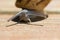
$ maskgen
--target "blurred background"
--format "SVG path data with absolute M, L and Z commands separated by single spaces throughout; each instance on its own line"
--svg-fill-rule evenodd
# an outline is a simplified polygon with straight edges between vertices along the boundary
M 59 13 L 60 13 L 60 0 L 53 0 L 45 7 L 44 12 L 49 14 L 49 15 L 48 15 L 49 17 L 46 19 L 42 21 L 34 22 L 31 23 L 32 25 L 29 25 L 29 24 L 17 24 L 17 25 L 14 25 L 16 23 L 11 21 L 11 22 L 7 22 L 8 19 L 11 18 L 14 15 L 13 13 L 15 13 L 19 11 L 22 9 L 15 7 L 15 2 L 16 2 L 16 0 L 0 0 L 0 40 L 60 40 L 60 14 Z M 5 27 L 9 25 L 13 25 L 13 26 Z M 10 14 L 12 13 L 13 15 L 9 15 Z M 8 15 L 4 13 L 8 13 Z M 40 25 L 43 25 L 43 26 L 40 26 Z M 53 15 L 52 13 L 54 13 Z M 4 14 L 3 16 L 2 14 Z M 50 14 L 49 13 L 50 13 Z
M 15 4 L 16 0 L 0 0 L 0 13 L 3 12 L 1 13 L 9 12 L 13 13 L 14 12 L 15 13 L 21 10 L 21 9 L 16 7 Z M 46 12 L 44 13 L 49 12 L 56 12 L 60 13 L 60 0 L 51 0 L 51 1 L 44 10 Z
M 15 4 L 16 0 L 0 0 L 0 14 L 1 12 L 4 13 L 13 12 L 17 12 L 21 10 L 20 8 L 15 7 Z

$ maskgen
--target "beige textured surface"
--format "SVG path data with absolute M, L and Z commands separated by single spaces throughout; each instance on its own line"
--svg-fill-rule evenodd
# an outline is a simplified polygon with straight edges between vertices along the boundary
M 13 25 L 14 26 L 6 27 L 8 25 L 14 24 L 15 22 L 7 22 L 7 21 L 11 16 L 14 16 L 10 14 L 9 16 L 8 14 L 4 14 L 4 15 L 3 14 L 0 14 L 0 40 L 60 40 L 60 14 L 58 14 L 55 11 L 52 11 L 57 14 L 49 14 L 49 17 L 46 19 L 42 21 L 35 22 L 30 24 L 36 24 L 37 25 L 17 24 L 17 25 Z M 2 0 L 0 0 L 0 3 L 3 3 L 3 2 L 1 2 Z M 56 8 L 57 10 L 59 10 L 59 8 Z M 0 7 L 4 7 L 2 5 Z M 39 26 L 39 25 L 43 25 L 43 26 Z M 58 2 L 56 1 L 57 3 L 56 3 L 57 4 L 59 1 Z M 0 11 L 1 11 L 1 8 L 0 8 Z M 58 5 L 60 5 L 59 3 Z M 49 13 L 51 13 L 50 11 Z M 6 11 L 6 8 L 5 11 Z M 58 12 L 59 13 L 60 11 Z M 54 3 L 55 4 L 55 3 Z M 58 6 L 59 7 L 59 6 Z M 10 8 L 10 7 L 9 7 Z M 52 8 L 52 7 L 51 8 Z M 53 7 L 54 8 L 54 7 Z M 14 11 L 14 10 L 13 11 Z M 46 12 L 47 12 L 47 11 Z
M 0 0 L 0 12 L 7 12 L 5 11 L 9 12 L 18 11 L 21 9 L 15 7 L 15 1 L 17 0 Z
M 49 4 L 44 10 L 47 14 L 47 12 L 51 13 L 49 12 L 54 13 L 60 13 L 60 0 L 52 0 Z
M 5 15 L 0 14 L 0 40 L 60 40 L 60 14 L 49 14 L 49 17 L 46 19 L 45 20 L 32 23 L 30 24 L 37 24 L 35 25 L 31 25 L 23 24 L 19 24 L 8 27 L 5 26 L 7 25 L 14 24 L 14 22 L 7 22 L 7 18 L 8 19 L 12 16 L 14 15 L 9 15 L 5 14 L 7 15 L 3 14 Z M 44 25 L 42 26 L 37 26 L 39 25 Z

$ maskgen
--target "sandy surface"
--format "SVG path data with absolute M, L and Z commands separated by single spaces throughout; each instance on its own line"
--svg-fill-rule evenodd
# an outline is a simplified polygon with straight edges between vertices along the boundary
M 30 24 L 35 24 L 37 25 L 33 25 L 23 24 L 19 24 L 7 27 L 5 26 L 13 24 L 16 22 L 7 22 L 8 19 L 12 16 L 14 15 L 10 15 L 4 14 L 5 15 L 0 14 L 0 40 L 60 40 L 60 14 L 49 14 L 49 17 L 46 19 L 42 21 L 34 22 Z M 44 26 L 39 26 L 39 25 L 43 25 Z
M 60 40 L 60 6 L 59 3 L 60 3 L 59 1 L 56 1 L 54 0 L 55 2 L 53 2 L 53 4 L 52 4 L 53 6 L 48 7 L 49 12 L 51 10 L 51 11 L 55 11 L 54 13 L 58 11 L 59 14 L 49 14 L 49 17 L 46 19 L 42 21 L 38 21 L 38 22 L 33 22 L 31 24 L 33 24 L 33 25 L 28 25 L 28 24 L 17 24 L 17 25 L 14 25 L 15 24 L 15 22 L 7 22 L 8 19 L 14 15 L 11 15 L 11 14 L 9 15 L 9 14 L 0 14 L 0 40 Z M 14 4 L 14 0 L 12 1 L 12 0 L 8 0 L 6 1 L 6 0 L 4 1 L 3 0 L 0 0 L 0 2 L 1 4 L 0 4 L 0 11 L 4 12 L 3 11 L 14 11 L 14 12 L 18 10 L 14 8 L 16 8 Z M 7 25 L 12 25 L 12 26 L 6 27 Z M 50 10 L 49 8 L 51 8 Z M 43 25 L 43 26 L 40 26 Z M 55 4 L 55 3 L 57 3 Z M 11 4 L 13 4 L 11 5 Z M 11 10 L 11 9 L 13 9 Z M 8 2 L 8 3 L 7 3 Z M 58 4 L 58 5 L 57 5 Z M 58 6 L 59 6 L 59 7 Z M 20 9 L 19 10 L 20 10 Z M 56 11 L 55 10 L 56 10 Z

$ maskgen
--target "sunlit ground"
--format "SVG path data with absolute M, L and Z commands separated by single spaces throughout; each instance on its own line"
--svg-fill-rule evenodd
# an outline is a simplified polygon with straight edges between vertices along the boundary
M 18 24 L 7 27 L 5 26 L 9 25 L 14 24 L 16 23 L 11 21 L 9 22 L 7 22 L 8 19 L 13 16 L 12 14 L 8 15 L 9 14 L 0 14 L 0 40 L 56 40 L 54 39 L 60 40 L 60 14 L 49 14 L 49 17 L 46 19 L 42 21 L 41 21 L 30 23 L 34 25 L 22 24 Z M 39 26 L 42 25 L 44 26 Z
M 60 6 L 59 6 L 60 5 L 59 3 L 60 3 L 59 0 L 56 1 L 55 2 L 52 2 L 52 5 L 50 4 L 51 6 L 46 9 L 49 9 L 47 11 L 49 11 L 50 10 L 50 14 L 48 14 L 49 17 L 46 19 L 45 20 L 39 21 L 38 22 L 33 22 L 31 24 L 17 24 L 15 25 L 16 22 L 12 22 L 11 20 L 10 22 L 7 22 L 8 19 L 13 16 L 13 14 L 10 14 L 8 13 L 8 14 L 2 14 L 2 13 L 0 13 L 0 40 L 60 40 Z M 12 1 L 12 0 L 8 0 L 6 1 L 6 0 L 3 1 L 3 0 L 0 0 L 0 12 L 3 12 L 3 11 L 10 11 L 11 12 L 11 11 L 20 11 L 20 9 L 17 10 L 15 9 L 16 7 L 14 5 L 15 0 Z M 55 12 L 57 12 L 56 14 Z M 54 13 L 53 15 L 52 13 Z M 52 8 L 50 9 L 50 8 Z M 13 9 L 11 10 L 11 9 Z M 4 3 L 5 2 L 5 3 Z M 12 5 L 11 5 L 12 4 Z M 52 12 L 52 13 L 51 12 Z M 59 13 L 59 14 L 58 14 Z

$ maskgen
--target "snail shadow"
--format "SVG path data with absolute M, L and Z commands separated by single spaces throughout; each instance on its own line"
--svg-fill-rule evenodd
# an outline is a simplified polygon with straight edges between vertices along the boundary
M 19 23 L 15 23 L 13 24 L 8 25 L 5 27 L 8 27 L 13 26 L 18 24 Z
M 39 16 L 38 16 L 34 18 L 32 17 L 30 18 L 31 22 L 35 22 L 44 20 L 45 19 L 49 17 L 46 17 L 46 18 Z M 18 15 L 17 17 L 16 17 L 13 19 L 11 20 L 14 22 L 20 23 L 19 22 L 21 23 L 25 23 L 25 21 L 20 21 L 20 19 Z
M 44 25 L 32 24 L 28 24 L 28 23 L 24 21 L 20 21 L 19 23 L 19 19 L 14 18 L 16 19 L 12 20 L 17 23 L 15 23 L 10 25 L 5 26 L 8 27 L 13 26 L 19 24 L 24 24 L 31 25 L 38 26 L 42 26 Z M 41 21 L 45 19 L 44 17 L 38 17 L 36 18 L 31 18 L 31 22 L 34 22 Z
M 19 24 L 24 24 L 26 23 L 15 23 L 13 24 L 5 26 L 8 27 L 13 26 Z M 39 26 L 44 26 L 44 25 L 32 24 L 27 24 L 28 25 Z
M 44 17 L 37 17 L 35 18 L 31 18 L 31 21 L 34 22 L 41 21 L 45 19 Z

